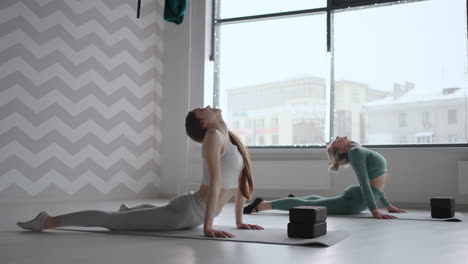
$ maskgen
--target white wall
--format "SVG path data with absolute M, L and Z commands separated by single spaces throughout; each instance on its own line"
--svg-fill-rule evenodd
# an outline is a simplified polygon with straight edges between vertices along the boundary
M 161 153 L 161 163 L 166 165 L 161 167 L 161 192 L 167 194 L 176 194 L 182 191 L 181 185 L 187 177 L 189 170 L 187 165 L 189 158 L 188 154 L 189 140 L 185 132 L 184 121 L 188 111 L 195 107 L 203 106 L 203 96 L 205 77 L 204 67 L 209 67 L 208 56 L 204 42 L 210 43 L 205 34 L 205 27 L 210 28 L 210 24 L 206 24 L 205 20 L 210 21 L 205 16 L 205 1 L 189 1 L 184 21 L 181 25 L 168 24 L 165 29 L 164 41 L 165 51 L 163 61 L 165 72 L 163 76 L 162 122 L 161 127 L 162 144 Z M 210 1 L 206 1 L 210 7 Z
M 136 3 L 124 0 L 67 1 L 18 0 L 0 1 L 0 202 L 63 200 L 91 200 L 155 197 L 159 191 L 160 113 L 162 64 L 164 48 L 161 44 L 165 25 L 163 21 L 164 0 L 144 1 L 140 19 L 136 18 Z
M 164 63 L 165 69 L 162 108 L 163 116 L 162 133 L 161 168 L 161 192 L 170 195 L 178 193 L 187 189 L 187 180 L 190 174 L 199 174 L 199 149 L 191 145 L 190 150 L 191 155 L 187 155 L 188 151 L 188 139 L 185 134 L 184 119 L 188 109 L 203 105 L 203 92 L 205 83 L 210 84 L 211 80 L 210 72 L 203 73 L 203 70 L 212 68 L 207 64 L 209 55 L 206 48 L 209 44 L 209 39 L 205 35 L 204 28 L 210 29 L 209 18 L 205 17 L 205 13 L 209 15 L 210 2 L 205 3 L 200 1 L 192 1 L 194 5 L 187 15 L 183 24 L 179 26 L 172 25 L 166 26 L 165 37 L 165 52 Z M 458 179 L 457 160 L 468 160 L 468 148 L 431 148 L 415 149 L 405 148 L 401 149 L 389 148 L 376 149 L 387 158 L 391 175 L 389 183 L 386 187 L 386 193 L 390 201 L 405 203 L 428 203 L 430 196 L 455 196 L 457 204 L 468 204 L 468 196 L 458 195 Z M 267 159 L 282 160 L 305 159 L 326 159 L 325 150 L 320 149 L 290 151 L 282 150 L 251 150 L 252 159 Z M 324 195 L 334 195 L 343 191 L 348 185 L 358 182 L 349 168 L 332 177 L 332 187 L 330 191 L 317 193 Z M 269 197 L 281 197 L 287 194 L 284 190 L 256 190 L 256 195 L 261 195 Z M 307 190 L 297 190 L 296 195 L 308 194 Z M 190 49 L 192 55 L 189 59 Z

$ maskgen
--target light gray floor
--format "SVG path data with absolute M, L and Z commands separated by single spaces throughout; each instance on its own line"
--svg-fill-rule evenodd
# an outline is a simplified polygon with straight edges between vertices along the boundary
M 93 263 L 103 264 L 172 263 L 221 263 L 226 264 L 253 263 L 257 264 L 264 263 L 321 263 L 352 264 L 377 263 L 381 264 L 390 263 L 466 263 L 468 256 L 468 214 L 464 213 L 465 221 L 461 223 L 453 223 L 430 221 L 398 220 L 381 220 L 334 217 L 330 216 L 327 220 L 329 230 L 340 229 L 349 230 L 351 236 L 331 247 L 308 247 L 258 244 L 190 239 L 161 238 L 157 237 L 50 231 L 41 233 L 23 232 L 14 224 L 19 220 L 28 220 L 44 209 L 52 215 L 79 210 L 91 209 L 116 210 L 123 201 L 104 201 L 100 202 L 84 202 L 17 204 L 0 204 L 0 264 L 13 263 L 65 263 L 70 264 Z M 260 214 L 243 216 L 246 222 L 273 228 L 286 228 L 288 220 L 287 214 Z M 228 205 L 216 220 L 217 225 L 234 225 L 233 204 Z M 166 200 L 125 201 L 131 206 L 143 203 L 165 204 Z

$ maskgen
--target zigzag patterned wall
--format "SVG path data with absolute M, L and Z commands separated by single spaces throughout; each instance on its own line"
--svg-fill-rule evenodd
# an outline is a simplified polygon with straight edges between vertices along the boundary
M 58 199 L 132 197 L 146 197 L 157 194 L 159 183 L 160 113 L 162 62 L 163 0 L 142 0 L 143 5 L 140 19 L 136 19 L 136 0 L 0 0 L 0 200 L 35 199 Z

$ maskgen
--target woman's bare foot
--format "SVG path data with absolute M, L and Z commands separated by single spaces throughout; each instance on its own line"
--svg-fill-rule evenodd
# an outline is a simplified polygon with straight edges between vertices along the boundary
M 41 212 L 33 219 L 29 221 L 25 222 L 17 222 L 17 225 L 22 228 L 26 230 L 35 231 L 41 231 L 45 229 L 47 229 L 46 223 L 49 217 L 47 213 L 43 211 L 44 212 Z

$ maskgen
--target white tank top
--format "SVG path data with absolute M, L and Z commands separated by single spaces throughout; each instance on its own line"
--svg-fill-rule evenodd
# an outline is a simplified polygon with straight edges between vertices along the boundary
M 238 188 L 238 182 L 239 176 L 244 166 L 243 158 L 239 151 L 237 147 L 233 144 L 227 138 L 223 136 L 225 143 L 225 150 L 220 159 L 221 175 L 221 187 L 227 189 Z M 202 184 L 209 186 L 209 172 L 206 161 L 207 160 L 203 159 L 203 173 Z

